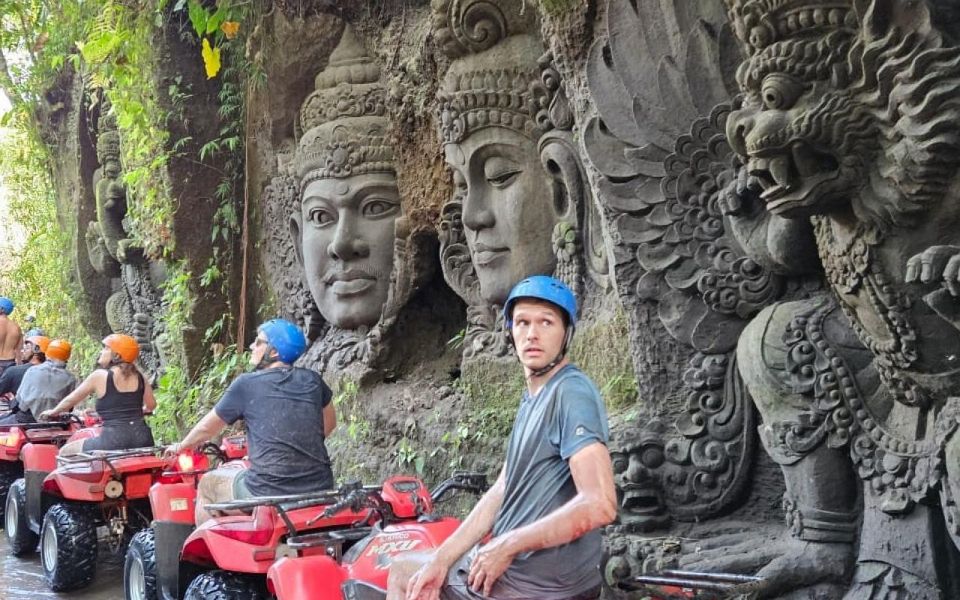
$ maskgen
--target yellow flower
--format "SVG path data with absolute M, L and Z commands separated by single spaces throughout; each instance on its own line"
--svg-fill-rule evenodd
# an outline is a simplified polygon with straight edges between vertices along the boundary
M 209 41 L 206 37 L 202 40 L 202 56 L 205 69 L 208 79 L 216 77 L 221 67 L 221 62 L 220 58 L 221 50 L 219 47 L 211 48 Z
M 221 24 L 220 28 L 225 35 L 228 40 L 232 40 L 236 36 L 238 32 L 240 27 L 240 23 L 235 21 L 225 21 Z

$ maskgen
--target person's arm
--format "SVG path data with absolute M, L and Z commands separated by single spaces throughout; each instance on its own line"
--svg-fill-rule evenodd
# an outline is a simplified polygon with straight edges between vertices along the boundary
M 20 351 L 22 347 L 24 342 L 22 329 L 17 326 L 18 336 L 18 341 L 16 346 L 15 357 L 15 364 L 18 365 L 22 364 L 22 357 Z
M 78 386 L 55 406 L 51 409 L 44 411 L 39 415 L 35 416 L 40 420 L 62 413 L 69 411 L 82 402 L 90 395 L 96 392 L 97 388 L 97 380 L 105 375 L 99 370 L 92 373 Z
M 154 392 L 151 386 L 144 380 L 143 407 L 144 414 L 151 413 L 155 411 L 157 404 Z
M 489 596 L 495 582 L 509 566 L 517 555 L 568 543 L 595 529 L 611 523 L 617 516 L 616 497 L 611 460 L 606 446 L 600 442 L 594 442 L 576 452 L 568 461 L 577 492 L 575 496 L 555 511 L 527 525 L 500 535 L 481 548 L 472 562 L 468 583 L 475 590 Z
M 450 567 L 462 556 L 491 531 L 497 514 L 503 502 L 505 491 L 505 466 L 494 485 L 484 494 L 464 521 L 454 532 L 434 553 L 430 560 L 412 576 L 407 586 L 407 599 L 431 598 L 438 599 L 440 588 L 445 581 Z
M 208 414 L 204 416 L 196 426 L 185 436 L 181 442 L 173 444 L 169 448 L 170 452 L 175 453 L 186 448 L 194 448 L 204 442 L 208 441 L 221 432 L 228 424 L 218 416 L 215 410 L 211 410 Z
M 323 409 L 322 414 L 323 414 L 324 436 L 328 437 L 335 428 L 337 424 L 336 410 L 333 402 L 329 402 Z

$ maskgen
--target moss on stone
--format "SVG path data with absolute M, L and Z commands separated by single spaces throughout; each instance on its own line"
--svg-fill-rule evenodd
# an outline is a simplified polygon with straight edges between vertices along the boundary
M 543 12 L 544 13 L 551 16 L 558 16 L 570 11 L 582 4 L 582 0 L 540 0 L 540 5 Z
M 582 369 L 598 386 L 605 400 L 607 407 L 612 411 L 623 409 L 636 403 L 639 393 L 631 359 L 628 325 L 625 314 L 618 310 L 611 319 L 585 327 L 578 331 L 570 353 L 572 362 Z

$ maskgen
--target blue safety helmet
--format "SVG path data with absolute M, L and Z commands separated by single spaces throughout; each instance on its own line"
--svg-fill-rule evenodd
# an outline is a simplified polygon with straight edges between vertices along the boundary
M 577 305 L 576 298 L 572 292 L 564 283 L 553 277 L 541 275 L 536 275 L 524 279 L 515 285 L 511 291 L 504 305 L 505 326 L 508 332 L 512 329 L 512 310 L 517 301 L 524 298 L 536 299 L 548 302 L 557 306 L 567 315 L 567 325 L 572 326 L 576 325 Z
M 266 338 L 271 347 L 276 350 L 279 360 L 288 364 L 292 364 L 302 355 L 306 348 L 306 339 L 301 330 L 294 324 L 284 319 L 277 318 L 264 322 L 258 329 Z
M 14 311 L 15 305 L 13 301 L 8 298 L 4 297 L 0 297 L 0 310 L 3 314 L 10 315 Z

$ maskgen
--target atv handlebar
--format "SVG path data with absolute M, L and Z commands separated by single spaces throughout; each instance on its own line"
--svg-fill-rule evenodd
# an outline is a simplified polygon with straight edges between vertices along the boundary
M 434 503 L 442 502 L 447 494 L 452 491 L 459 490 L 465 490 L 479 495 L 484 493 L 490 487 L 485 473 L 464 471 L 455 471 L 453 475 L 436 486 L 431 492 L 431 498 Z

